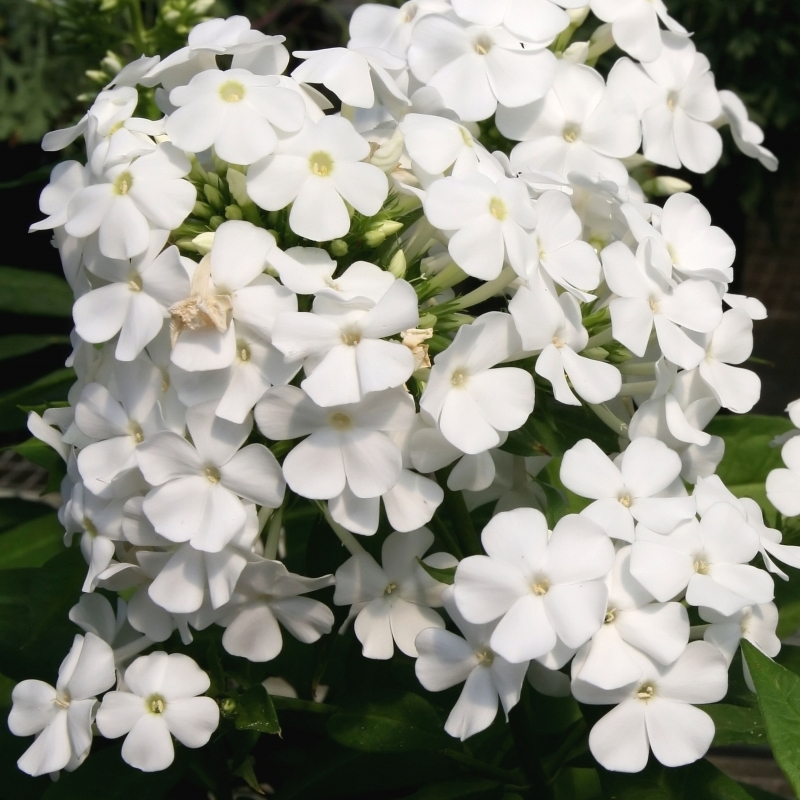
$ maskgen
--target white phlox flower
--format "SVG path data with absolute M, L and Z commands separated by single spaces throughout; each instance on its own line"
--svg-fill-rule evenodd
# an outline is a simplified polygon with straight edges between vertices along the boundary
M 39 210 L 48 217 L 33 224 L 29 227 L 29 232 L 60 228 L 65 225 L 68 219 L 68 210 L 70 202 L 75 195 L 90 184 L 91 176 L 89 169 L 77 161 L 63 161 L 56 165 L 51 172 L 48 184 L 41 192 L 39 200 Z
M 712 282 L 705 280 L 688 280 L 676 285 L 662 271 L 657 259 L 659 251 L 653 247 L 651 240 L 645 239 L 638 247 L 635 256 L 623 242 L 614 242 L 601 252 L 604 274 L 609 288 L 617 295 L 609 304 L 614 339 L 628 347 L 635 355 L 644 356 L 654 327 L 659 346 L 666 358 L 681 367 L 691 369 L 701 363 L 705 351 L 686 331 L 709 333 L 718 328 L 722 320 L 722 311 L 719 293 Z
M 433 480 L 418 472 L 427 473 L 432 470 L 422 469 L 413 461 L 412 441 L 416 426 L 407 430 L 388 433 L 389 438 L 393 440 L 400 450 L 402 459 L 402 468 L 395 485 L 380 497 L 359 498 L 346 486 L 340 495 L 328 501 L 328 507 L 333 519 L 349 531 L 363 535 L 373 535 L 378 529 L 380 518 L 380 506 L 382 501 L 390 526 L 396 531 L 405 532 L 421 528 L 429 522 L 444 498 L 443 489 Z
M 691 520 L 681 524 L 668 535 L 654 533 L 640 524 L 636 531 L 636 539 L 631 550 L 631 574 L 660 602 L 669 601 L 685 590 L 687 604 L 711 608 L 724 614 L 732 614 L 747 605 L 771 602 L 774 593 L 773 580 L 767 572 L 749 564 L 759 550 L 758 537 L 739 510 L 727 502 L 714 503 L 705 513 L 701 521 Z
M 674 269 L 686 277 L 728 283 L 733 279 L 732 265 L 735 257 L 735 246 L 728 234 L 718 227 L 711 225 L 711 216 L 699 200 L 688 194 L 680 192 L 669 197 L 661 211 L 658 231 L 645 221 L 633 204 L 625 203 L 621 209 L 630 226 L 630 230 L 638 242 L 650 238 L 654 247 L 665 249 Z M 659 263 L 666 265 L 667 260 L 662 251 Z M 665 273 L 666 278 L 672 277 Z
M 737 413 L 748 413 L 760 397 L 761 381 L 756 373 L 738 366 L 750 357 L 753 347 L 753 321 L 743 309 L 732 308 L 723 313 L 721 323 L 709 334 L 689 334 L 706 352 L 698 368 L 699 375 L 710 389 L 721 406 Z
M 524 42 L 549 44 L 559 33 L 569 26 L 570 18 L 564 9 L 578 9 L 584 6 L 583 0 L 499 0 L 490 4 L 483 3 L 479 0 L 452 0 L 453 9 L 460 18 L 468 22 L 492 28 L 502 26 Z
M 325 407 L 358 402 L 369 393 L 400 386 L 411 376 L 415 365 L 411 350 L 399 342 L 383 340 L 417 326 L 419 319 L 417 295 L 412 286 L 404 280 L 393 280 L 376 301 L 364 296 L 342 301 L 329 293 L 316 295 L 311 312 L 282 313 L 275 321 L 272 336 L 274 345 L 291 361 L 303 359 L 306 377 L 300 386 L 319 405 Z
M 410 44 L 413 27 L 421 19 L 430 14 L 442 14 L 451 11 L 450 0 L 411 0 L 396 8 L 367 3 L 357 6 L 353 12 L 349 23 L 350 46 L 357 48 L 379 48 L 397 57 L 405 59 Z
M 762 129 L 749 119 L 748 111 L 741 99 L 734 92 L 727 90 L 722 90 L 718 92 L 724 117 L 730 126 L 731 134 L 737 147 L 746 155 L 757 160 L 767 169 L 773 172 L 777 171 L 778 165 L 778 160 L 773 153 L 763 146 L 764 136 Z
M 218 553 L 244 525 L 246 520 L 245 499 L 269 508 L 278 508 L 283 498 L 285 485 L 277 461 L 267 448 L 257 443 L 242 447 L 252 428 L 252 419 L 249 415 L 241 424 L 233 423 L 215 416 L 213 402 L 192 407 L 187 413 L 187 425 L 193 444 L 172 431 L 163 431 L 146 440 L 147 446 L 137 453 L 137 462 L 145 477 L 153 487 L 144 500 L 144 512 L 159 534 L 176 543 L 189 541 L 195 549 Z
M 77 464 L 82 479 L 92 493 L 103 496 L 113 493 L 113 480 L 123 477 L 136 468 L 135 451 L 146 439 L 165 428 L 158 402 L 162 381 L 161 372 L 143 358 L 116 366 L 114 370 L 116 385 L 116 397 L 101 383 L 91 383 L 85 386 L 75 407 L 75 423 L 80 432 L 94 441 L 82 448 L 78 455 Z
M 475 171 L 481 162 L 491 157 L 488 152 L 464 125 L 443 116 L 419 113 L 409 113 L 403 119 L 398 127 L 403 136 L 405 148 L 413 162 L 430 175 L 440 175 L 450 170 L 451 176 L 457 176 Z
M 510 316 L 491 311 L 470 325 L 461 327 L 451 345 L 437 356 L 420 403 L 421 412 L 436 425 L 447 440 L 465 453 L 476 454 L 499 445 L 501 433 L 514 430 L 522 426 L 532 411 L 534 404 L 534 385 L 530 374 L 519 368 L 495 366 L 519 351 L 519 339 Z
M 16 763 L 20 770 L 33 776 L 55 773 L 62 769 L 74 770 L 87 758 L 92 742 L 92 724 L 97 703 L 96 696 L 113 686 L 116 679 L 113 653 L 108 644 L 92 633 L 76 635 L 70 651 L 60 666 L 55 688 L 39 680 L 24 680 L 14 687 L 11 697 L 13 705 L 8 718 L 9 729 L 16 736 L 36 735 L 36 739 Z
M 781 454 L 785 467 L 772 470 L 767 477 L 766 485 L 767 497 L 774 507 L 786 516 L 793 517 L 800 514 L 800 437 L 794 436 L 783 444 Z
M 404 654 L 417 657 L 415 641 L 419 632 L 427 628 L 444 628 L 444 621 L 434 609 L 442 606 L 441 595 L 446 586 L 433 579 L 416 561 L 420 558 L 431 567 L 442 568 L 454 566 L 457 560 L 448 553 L 436 553 L 423 558 L 434 542 L 433 534 L 425 528 L 410 532 L 394 532 L 384 541 L 381 552 L 381 565 L 366 552 L 355 554 L 337 570 L 334 603 L 338 605 L 353 605 L 351 614 L 355 615 L 354 631 L 362 645 L 364 657 L 375 659 L 388 659 L 392 657 L 395 643 Z
M 449 616 L 461 632 L 463 637 L 438 627 L 425 629 L 418 634 L 415 644 L 418 653 L 414 671 L 425 690 L 434 692 L 444 690 L 463 682 L 464 687 L 445 724 L 445 732 L 463 741 L 490 726 L 497 714 L 498 700 L 506 716 L 519 701 L 523 682 L 528 666 L 526 662 L 512 664 L 493 652 L 489 644 L 495 624 L 478 625 L 467 622 L 459 611 L 454 601 L 452 589 L 448 587 L 442 594 L 442 602 Z
M 256 75 L 244 69 L 232 69 L 225 71 L 209 69 L 194 76 L 188 85 L 175 87 L 169 94 L 170 102 L 177 108 L 167 117 L 166 132 L 174 144 L 184 150 L 197 153 L 213 147 L 219 157 L 231 163 L 248 165 L 268 155 L 276 149 L 279 134 L 289 134 L 299 131 L 305 119 L 305 105 L 299 93 L 281 86 L 277 77 Z
M 511 108 L 528 104 L 542 97 L 551 86 L 556 68 L 556 58 L 541 43 L 523 48 L 518 37 L 502 27 L 490 27 L 466 24 L 444 15 L 429 15 L 415 24 L 408 53 L 408 61 L 412 74 L 421 82 L 438 90 L 447 106 L 452 109 L 465 121 L 476 121 L 488 118 L 495 112 L 498 103 Z
M 738 308 L 744 311 L 753 321 L 767 319 L 768 314 L 766 306 L 757 298 L 726 292 L 721 299 L 731 308 Z
M 661 32 L 662 44 L 661 54 L 655 60 L 638 65 L 625 58 L 619 60 L 609 75 L 609 86 L 633 99 L 642 122 L 644 157 L 655 163 L 675 168 L 683 166 L 697 173 L 706 173 L 717 164 L 722 152 L 722 138 L 712 124 L 721 113 L 721 105 L 708 59 L 697 51 L 690 38 L 670 32 Z
M 376 102 L 376 97 L 383 106 L 390 107 L 396 105 L 406 107 L 411 104 L 390 73 L 405 69 L 406 64 L 404 59 L 376 47 L 359 47 L 351 42 L 347 48 L 338 47 L 313 51 L 295 51 L 292 55 L 304 61 L 291 73 L 294 80 L 303 83 L 320 83 L 335 94 L 345 104 L 352 107 L 372 109 Z
M 688 643 L 690 630 L 688 614 L 684 606 L 677 602 L 655 603 L 652 596 L 630 574 L 630 546 L 617 550 L 614 567 L 609 577 L 609 595 L 603 625 L 586 645 L 579 650 L 572 665 L 572 678 L 608 690 L 616 689 L 643 678 L 642 662 L 636 654 L 642 652 L 659 665 L 672 664 L 684 651 Z
M 246 69 L 258 75 L 281 75 L 289 61 L 289 53 L 282 43 L 286 38 L 282 36 L 268 36 L 259 31 L 251 29 L 249 20 L 243 16 L 237 15 L 223 19 L 217 18 L 207 20 L 195 26 L 189 33 L 187 46 L 176 51 L 152 66 L 140 81 L 149 87 L 160 83 L 168 91 L 180 85 L 186 84 L 199 72 L 216 69 L 216 55 L 233 55 L 231 66 L 235 69 Z
M 611 24 L 611 31 L 614 41 L 620 48 L 639 61 L 644 62 L 652 62 L 660 56 L 662 51 L 662 42 L 659 24 L 659 19 L 668 30 L 675 34 L 687 34 L 686 29 L 670 16 L 663 0 L 590 0 L 590 9 L 600 19 Z
M 170 307 L 173 349 L 170 360 L 177 366 L 188 371 L 218 370 L 228 367 L 243 354 L 237 346 L 236 322 L 241 322 L 257 330 L 268 342 L 275 318 L 280 312 L 297 310 L 295 295 L 269 275 L 262 274 L 271 259 L 280 260 L 281 255 L 270 233 L 246 221 L 232 220 L 224 223 L 216 230 L 211 251 L 194 270 L 191 281 L 191 294 Z
M 600 403 L 617 396 L 622 382 L 619 370 L 613 365 L 578 355 L 586 347 L 589 337 L 582 323 L 578 302 L 568 291 L 555 298 L 541 280 L 531 281 L 531 286 L 519 288 L 509 304 L 509 309 L 526 351 L 540 351 L 534 371 L 552 384 L 554 395 L 559 402 L 571 405 L 581 405 L 577 395 L 591 403 Z
M 572 692 L 580 702 L 604 705 L 615 703 L 616 707 L 595 724 L 589 736 L 589 745 L 593 755 L 605 769 L 622 772 L 638 772 L 645 768 L 651 749 L 657 761 L 670 768 L 694 762 L 706 753 L 714 737 L 715 727 L 711 717 L 693 705 L 717 702 L 725 696 L 728 684 L 725 658 L 716 647 L 706 642 L 691 642 L 682 656 L 668 666 L 662 666 L 642 655 L 640 659 L 643 677 L 624 687 L 608 691 L 580 681 L 573 681 Z
M 406 430 L 414 424 L 414 405 L 412 397 L 401 388 L 371 393 L 358 403 L 320 408 L 301 389 L 291 386 L 270 388 L 254 410 L 258 427 L 265 436 L 276 441 L 307 437 L 292 449 L 283 461 L 283 473 L 289 487 L 299 495 L 312 499 L 328 499 L 341 495 L 346 485 L 357 498 L 379 497 L 396 485 L 402 469 L 402 458 L 398 446 L 387 436 L 387 432 Z
M 196 189 L 184 178 L 190 171 L 190 162 L 183 152 L 170 143 L 162 143 L 152 152 L 135 159 L 129 163 L 121 163 L 106 170 L 100 181 L 79 190 L 69 202 L 65 231 L 72 236 L 83 238 L 99 231 L 99 249 L 106 257 L 120 260 L 129 259 L 146 251 L 149 244 L 151 229 L 171 230 L 177 228 L 189 214 L 196 200 Z
M 125 670 L 124 681 L 127 691 L 113 691 L 106 694 L 97 715 L 97 726 L 104 737 L 112 738 L 126 737 L 122 747 L 122 759 L 133 767 L 148 772 L 166 769 L 174 759 L 173 736 L 186 747 L 197 748 L 207 743 L 219 723 L 219 708 L 213 699 L 201 696 L 210 686 L 209 678 L 190 657 L 180 654 L 169 654 L 159 651 L 138 658 Z
M 159 333 L 173 303 L 185 297 L 190 292 L 189 272 L 195 265 L 180 254 L 176 246 L 163 249 L 169 233 L 160 230 L 151 232 L 148 248 L 141 254 L 128 261 L 100 258 L 93 264 L 92 272 L 109 283 L 92 290 L 78 298 L 73 309 L 76 329 L 81 338 L 90 343 L 100 343 L 110 340 L 119 333 L 114 357 L 121 361 L 132 361 Z
M 591 67 L 560 60 L 552 87 L 544 97 L 529 105 L 514 108 L 500 107 L 497 113 L 497 126 L 505 136 L 521 142 L 511 152 L 511 162 L 516 172 L 545 170 L 564 176 L 571 172 L 579 172 L 594 179 L 603 178 L 624 186 L 629 178 L 626 168 L 618 159 L 630 156 L 637 151 L 641 142 L 641 130 L 635 106 L 626 96 L 606 85 L 601 75 Z
M 564 454 L 560 472 L 561 482 L 575 494 L 595 500 L 580 513 L 597 523 L 610 537 L 633 543 L 635 522 L 640 522 L 652 530 L 665 534 L 669 533 L 681 522 L 695 517 L 695 500 L 687 494 L 680 479 L 681 463 L 679 456 L 659 440 L 647 437 L 641 437 L 633 440 L 613 462 L 590 438 L 581 440 Z
M 529 245 L 528 232 L 535 227 L 537 218 L 525 184 L 517 178 L 501 177 L 497 180 L 475 171 L 434 182 L 429 188 L 424 203 L 425 214 L 431 224 L 451 234 L 448 249 L 454 261 L 469 275 L 485 280 L 497 278 L 506 260 L 520 276 L 526 277 Z
M 518 508 L 533 508 L 541 511 L 546 508 L 547 501 L 545 492 L 535 479 L 551 460 L 551 456 L 515 456 L 495 448 L 490 453 L 494 466 L 494 477 L 490 485 L 482 491 L 467 491 L 465 498 L 468 508 L 475 509 L 487 503 L 494 503 L 494 514 Z
M 388 194 L 388 179 L 379 168 L 363 162 L 370 154 L 370 144 L 360 136 L 349 121 L 340 117 L 325 117 L 314 124 L 307 122 L 298 134 L 281 142 L 273 154 L 257 162 L 247 172 L 247 191 L 255 203 L 269 211 L 276 211 L 292 204 L 289 219 L 290 228 L 300 236 L 316 241 L 327 241 L 346 235 L 350 227 L 350 217 L 346 203 L 365 216 L 371 216 L 381 208 Z
M 243 657 L 255 662 L 264 662 L 275 658 L 282 649 L 282 635 L 279 623 L 301 642 L 312 643 L 331 631 L 334 621 L 333 612 L 320 601 L 300 596 L 332 585 L 335 581 L 332 575 L 310 578 L 290 573 L 280 561 L 260 560 L 246 565 L 237 583 L 236 590 L 218 623 L 226 627 L 222 640 L 223 648 L 232 655 Z
M 614 563 L 614 549 L 609 538 L 595 523 L 577 515 L 569 515 L 561 519 L 550 534 L 544 515 L 535 509 L 521 508 L 497 514 L 485 528 L 481 538 L 488 556 L 470 556 L 459 563 L 455 577 L 455 600 L 459 610 L 469 622 L 481 624 L 500 619 L 489 641 L 492 650 L 514 664 L 543 656 L 554 648 L 558 637 L 569 647 L 580 647 L 601 628 L 606 609 L 608 590 L 604 580 Z
M 212 611 L 221 608 L 230 600 L 238 579 L 252 555 L 253 546 L 258 534 L 258 525 L 254 507 L 250 504 L 246 509 L 246 520 L 242 528 L 219 550 L 211 552 L 194 548 L 190 542 L 183 543 L 174 550 L 160 551 L 139 550 L 137 559 L 147 577 L 152 578 L 146 592 L 148 599 L 173 616 L 194 614 L 207 605 Z M 142 594 L 132 597 L 130 616 L 138 619 L 146 634 L 149 626 L 147 617 L 152 616 L 150 605 Z
M 534 205 L 538 220 L 527 247 L 532 249 L 528 256 L 528 273 L 523 276 L 532 288 L 537 270 L 545 283 L 550 280 L 564 288 L 580 300 L 586 302 L 593 300 L 595 296 L 588 293 L 599 285 L 601 274 L 600 262 L 592 246 L 581 239 L 582 227 L 581 217 L 573 210 L 569 196 L 560 191 L 550 190 L 542 193 Z

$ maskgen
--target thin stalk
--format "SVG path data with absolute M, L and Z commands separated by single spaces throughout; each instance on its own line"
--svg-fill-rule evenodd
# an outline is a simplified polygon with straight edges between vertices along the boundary
M 613 431 L 619 435 L 624 436 L 628 436 L 628 424 L 619 419 L 605 404 L 588 404 L 588 407 L 595 413 L 597 417 Z
M 617 396 L 620 397 L 627 397 L 645 394 L 650 394 L 656 389 L 656 380 L 651 381 L 635 382 L 623 384 Z
M 140 0 L 129 0 L 128 5 L 130 13 L 132 29 L 133 42 L 136 48 L 138 48 L 143 55 L 149 55 L 146 45 L 147 33 L 142 14 Z
M 114 659 L 117 663 L 125 661 L 131 658 L 155 643 L 147 636 L 142 636 L 118 648 L 113 651 Z
M 483 555 L 483 550 L 461 491 L 453 491 L 447 487 L 447 472 L 440 471 L 436 473 L 437 479 L 444 492 L 444 507 L 453 522 L 457 537 L 463 552 L 467 555 Z
M 366 552 L 362 545 L 358 542 L 354 535 L 339 524 L 333 519 L 326 504 L 318 502 L 317 505 L 331 528 L 351 555 L 355 555 Z
M 518 277 L 515 271 L 510 267 L 505 267 L 498 276 L 498 277 L 484 284 L 473 291 L 456 300 L 454 305 L 457 310 L 462 310 L 483 302 L 493 297 L 501 292 L 508 286 Z
M 267 536 L 264 551 L 264 558 L 272 560 L 277 558 L 281 530 L 283 521 L 284 505 L 282 504 L 279 508 L 275 510 L 269 520 Z
M 642 362 L 638 363 L 626 363 L 618 364 L 617 367 L 623 375 L 638 376 L 645 376 L 650 377 L 655 375 L 656 362 Z
M 588 349 L 601 346 L 609 343 L 613 341 L 612 327 L 609 327 L 589 338 L 585 348 L 583 349 Z
M 427 295 L 434 295 L 443 290 L 454 286 L 466 279 L 468 276 L 463 270 L 454 263 L 450 263 L 430 279 L 425 286 Z

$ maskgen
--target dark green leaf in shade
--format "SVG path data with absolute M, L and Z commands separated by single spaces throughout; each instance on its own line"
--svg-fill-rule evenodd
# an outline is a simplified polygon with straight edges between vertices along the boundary
M 19 407 L 24 406 L 32 406 L 66 399 L 68 390 L 75 381 L 75 372 L 70 368 L 63 368 L 47 375 L 24 387 L 14 389 L 0 396 L 0 431 L 7 431 L 25 427 L 28 414 Z
M 715 726 L 715 736 L 713 742 L 714 747 L 733 745 L 765 745 L 767 741 L 763 718 L 761 713 L 757 707 L 736 706 L 722 703 L 699 706 L 713 719 Z
M 703 759 L 686 766 L 678 768 L 666 768 L 661 765 L 651 756 L 648 766 L 640 773 L 629 774 L 599 770 L 600 777 L 605 797 L 611 800 L 753 800 L 742 786 L 722 772 L 707 760 Z
M 238 712 L 235 719 L 235 727 L 239 730 L 252 730 L 264 733 L 279 734 L 281 729 L 277 714 L 267 690 L 260 684 L 256 684 L 248 689 L 238 700 Z
M 505 791 L 502 783 L 497 781 L 477 778 L 457 778 L 433 783 L 407 796 L 406 800 L 465 800 L 502 800 Z
M 456 567 L 442 568 L 436 568 L 426 564 L 422 559 L 417 558 L 418 565 L 435 580 L 446 585 L 453 585 Z
M 48 471 L 48 481 L 42 492 L 44 494 L 58 491 L 62 480 L 66 473 L 66 464 L 58 453 L 45 443 L 35 438 L 31 438 L 10 448 L 20 455 Z
M 0 570 L 24 567 L 39 567 L 51 558 L 64 550 L 64 529 L 55 512 L 30 521 L 0 533 Z
M 48 335 L 38 335 L 15 334 L 0 337 L 0 360 L 10 359 L 38 351 L 53 345 L 69 345 L 69 340 L 68 336 Z
M 0 266 L 0 310 L 16 314 L 43 316 L 72 317 L 73 292 L 65 280 L 45 272 L 28 269 Z
M 800 794 L 800 677 L 774 662 L 747 641 L 742 640 L 742 649 L 757 692 L 759 706 L 763 715 L 768 739 L 777 762 L 789 780 L 795 792 Z
M 375 753 L 439 749 L 448 746 L 453 740 L 443 731 L 443 722 L 434 708 L 419 695 L 408 692 L 396 698 L 370 702 L 359 702 L 342 708 L 331 716 L 327 723 L 328 734 L 337 742 L 352 749 Z

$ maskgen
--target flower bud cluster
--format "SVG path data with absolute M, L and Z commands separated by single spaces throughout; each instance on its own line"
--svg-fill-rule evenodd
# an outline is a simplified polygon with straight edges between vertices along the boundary
M 349 46 L 294 54 L 301 62 L 289 76 L 283 37 L 262 35 L 240 16 L 203 22 L 189 33 L 187 46 L 162 60 L 142 58 L 121 69 L 76 127 L 47 135 L 44 147 L 54 151 L 83 135 L 88 159 L 58 164 L 40 200 L 45 219 L 31 229 L 52 229 L 75 300 L 70 405 L 29 417 L 31 432 L 57 449 L 68 463 L 60 515 L 69 542 L 77 535 L 89 569 L 73 619 L 86 630 L 63 664 L 56 689 L 28 680 L 15 689 L 12 731 L 40 736 L 19 763 L 31 775 L 75 768 L 89 752 L 93 718 L 102 736 L 127 736 L 122 757 L 141 770 L 164 769 L 173 758 L 171 735 L 190 748 L 204 745 L 219 721 L 206 676 L 188 657 L 156 650 L 124 666 L 136 653 L 216 624 L 226 652 L 260 663 L 279 655 L 284 630 L 306 644 L 332 631 L 335 617 L 326 604 L 303 595 L 335 585 L 333 604 L 352 606 L 353 628 L 367 658 L 414 657 L 420 683 L 431 692 L 467 682 L 445 729 L 464 740 L 517 703 L 525 676 L 539 691 L 617 707 L 594 728 L 590 742 L 595 757 L 610 770 L 640 771 L 650 750 L 667 766 L 700 758 L 713 738 L 713 722 L 691 704 L 716 702 L 726 693 L 727 669 L 742 635 L 772 656 L 778 647 L 771 577 L 750 563 L 760 552 L 768 570 L 782 574 L 771 557 L 800 567 L 796 549 L 783 546 L 753 501 L 736 499 L 714 474 L 724 446 L 703 430 L 720 408 L 746 413 L 759 398 L 759 380 L 741 365 L 751 353 L 753 320 L 766 316 L 759 301 L 729 293 L 735 246 L 682 181 L 655 173 L 655 165 L 706 172 L 721 158 L 723 123 L 744 153 L 777 167 L 737 97 L 717 90 L 708 62 L 659 0 L 566 2 L 416 0 L 399 8 L 364 4 L 353 14 Z M 515 455 L 508 435 L 525 428 L 542 407 L 583 406 L 618 433 L 620 454 L 612 460 L 588 437 L 567 451 L 553 477 L 590 504 L 547 529 L 548 496 L 537 476 L 550 457 Z M 289 572 L 280 559 L 284 514 L 304 506 L 320 511 L 351 554 L 334 575 L 307 577 Z M 463 541 L 463 512 L 494 503 L 481 543 Z M 135 117 L 140 92 L 154 88 L 161 120 Z M 615 43 L 626 53 L 604 77 L 593 64 Z M 704 642 L 690 643 L 689 605 L 708 621 Z M 355 538 L 386 532 L 380 565 Z M 570 41 L 591 10 L 603 24 L 588 41 Z M 95 588 L 126 592 L 116 616 Z M 464 635 L 447 632 L 440 607 Z M 662 208 L 647 193 L 670 195 Z M 338 113 L 317 86 L 340 101 Z

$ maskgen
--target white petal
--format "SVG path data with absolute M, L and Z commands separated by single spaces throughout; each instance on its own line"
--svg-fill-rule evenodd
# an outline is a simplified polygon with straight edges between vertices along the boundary
M 390 659 L 394 652 L 394 647 L 390 620 L 391 604 L 381 597 L 369 602 L 361 611 L 356 618 L 354 628 L 357 637 L 362 644 L 364 657 L 383 660 Z
M 445 731 L 452 736 L 459 738 L 463 741 L 473 735 L 489 727 L 494 720 L 497 713 L 498 696 L 493 684 L 490 670 L 485 667 L 477 667 L 468 676 L 464 687 L 445 724 Z
M 500 621 L 491 636 L 490 643 L 492 649 L 511 663 L 522 663 L 544 655 L 556 645 L 556 634 L 546 612 L 542 599 L 529 592 L 518 599 Z
M 695 761 L 705 755 L 714 737 L 715 727 L 711 718 L 704 712 L 691 705 L 663 700 L 659 697 L 655 697 L 645 706 L 645 716 L 648 736 L 653 753 L 658 760 L 667 767 L 678 767 Z
M 421 631 L 427 628 L 444 628 L 444 620 L 431 608 L 406 601 L 399 597 L 392 603 L 389 616 L 393 638 L 401 652 L 412 657 L 417 657 L 417 651 L 414 643 L 417 636 Z
M 97 712 L 96 722 L 101 734 L 107 738 L 117 738 L 128 733 L 147 711 L 144 699 L 138 695 L 129 692 L 117 691 L 112 691 L 104 695 L 102 704 Z
M 592 754 L 602 766 L 609 770 L 628 773 L 641 772 L 646 766 L 649 753 L 649 742 L 645 722 L 645 704 L 636 699 L 630 699 L 624 701 L 595 724 L 589 736 L 589 744 Z
M 167 701 L 163 717 L 171 734 L 187 747 L 197 748 L 206 744 L 219 723 L 219 708 L 216 702 L 210 697 L 193 697 Z
M 420 632 L 416 640 L 416 648 L 418 655 L 415 665 L 415 671 L 418 679 L 424 688 L 431 692 L 441 691 L 464 681 L 478 664 L 478 660 L 469 644 L 459 636 L 439 628 L 429 628 Z
M 148 713 L 137 722 L 124 741 L 121 752 L 123 760 L 130 765 L 145 772 L 161 771 L 167 768 L 174 760 L 174 749 L 170 733 L 165 720 L 159 715 Z
M 282 636 L 277 621 L 266 603 L 257 602 L 247 605 L 239 610 L 223 634 L 222 643 L 225 650 L 232 655 L 242 657 L 254 662 L 266 662 L 276 657 L 282 649 Z

